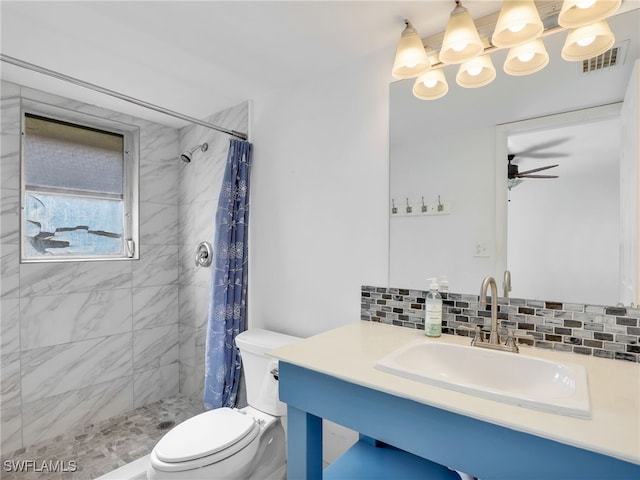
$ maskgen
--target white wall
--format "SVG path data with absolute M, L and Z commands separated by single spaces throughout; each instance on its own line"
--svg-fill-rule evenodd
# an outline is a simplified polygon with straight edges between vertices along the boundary
M 387 281 L 388 229 L 388 103 L 389 67 L 394 52 L 388 54 L 368 58 L 303 85 L 296 85 L 266 98 L 254 99 L 255 110 L 252 124 L 254 149 L 251 194 L 249 324 L 304 337 L 360 320 L 360 287 L 364 284 L 385 285 Z
M 586 300 L 593 304 L 612 305 L 618 302 L 620 226 L 620 122 L 618 118 L 610 118 L 599 121 L 565 127 L 552 125 L 553 134 L 560 136 L 569 131 L 574 136 L 568 141 L 578 143 L 578 147 L 561 145 L 556 148 L 569 156 L 547 161 L 536 159 L 520 165 L 520 171 L 526 171 L 531 165 L 542 166 L 555 163 L 559 166 L 540 174 L 558 175 L 558 179 L 526 179 L 511 190 L 508 205 L 507 233 L 508 237 L 507 264 L 513 279 L 512 297 L 580 303 Z M 590 142 L 590 138 L 597 138 L 600 131 L 606 131 L 607 141 Z M 588 147 L 579 149 L 580 144 Z
M 620 301 L 626 305 L 640 302 L 640 246 L 638 241 L 640 225 L 640 169 L 639 165 L 640 151 L 640 142 L 638 138 L 638 132 L 640 128 L 640 61 L 636 59 L 633 74 L 626 93 L 621 115 L 622 132 L 621 175 L 620 180 L 621 198 L 637 199 L 635 202 L 622 202 L 620 206 L 621 237 L 620 260 L 621 277 L 620 292 Z
M 256 99 L 252 126 L 254 149 L 251 191 L 249 298 L 248 325 L 305 337 L 360 320 L 360 288 L 363 284 L 386 285 L 388 272 L 388 103 L 389 66 L 393 52 L 370 58 L 304 85 L 294 86 L 268 98 Z M 333 461 L 357 440 L 357 433 L 325 421 L 323 455 L 325 465 Z
M 438 196 L 451 206 L 451 214 L 439 216 L 397 216 L 390 219 L 390 286 L 425 290 L 429 289 L 428 278 L 447 275 L 451 291 L 469 293 L 476 292 L 484 276 L 493 273 L 495 258 L 494 250 L 495 224 L 495 137 L 493 128 L 481 128 L 438 137 L 425 138 L 421 141 L 392 146 L 393 165 L 390 196 L 401 209 L 406 205 L 406 199 L 415 206 L 425 196 L 425 203 L 437 203 Z M 485 243 L 489 252 L 487 257 L 473 257 L 475 243 Z

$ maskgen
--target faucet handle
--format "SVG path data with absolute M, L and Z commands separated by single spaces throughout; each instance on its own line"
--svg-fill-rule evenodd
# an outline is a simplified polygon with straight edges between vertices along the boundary
M 508 329 L 507 339 L 506 340 L 505 345 L 514 349 L 515 353 L 518 351 L 518 347 L 516 339 L 520 339 L 535 340 L 534 336 L 530 334 L 518 334 L 512 329 Z
M 475 336 L 472 340 L 471 344 L 472 346 L 476 344 L 477 343 L 481 343 L 485 342 L 482 330 L 482 328 L 480 325 L 476 325 L 473 327 L 465 325 L 461 325 L 457 327 L 457 329 L 462 330 L 475 332 Z

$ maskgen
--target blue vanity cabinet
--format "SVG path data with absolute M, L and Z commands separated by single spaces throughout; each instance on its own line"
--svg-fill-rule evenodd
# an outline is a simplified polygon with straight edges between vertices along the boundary
M 281 360 L 279 368 L 280 399 L 288 405 L 288 480 L 318 480 L 322 478 L 322 418 L 326 419 L 418 456 L 486 480 L 496 479 L 511 480 L 636 480 L 640 479 L 640 466 L 616 458 L 511 429 L 353 383 Z M 496 402 L 496 409 L 500 409 L 502 404 Z

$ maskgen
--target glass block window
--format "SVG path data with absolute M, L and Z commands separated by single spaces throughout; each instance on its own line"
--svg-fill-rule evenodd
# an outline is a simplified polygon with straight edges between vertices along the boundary
M 137 181 L 137 156 L 132 156 L 127 147 L 135 145 L 128 130 L 113 131 L 25 111 L 23 118 L 22 164 L 22 261 L 37 261 L 136 258 L 137 254 L 135 250 L 137 226 L 132 224 L 137 215 L 132 214 L 137 201 L 134 194 L 138 188 L 131 188 Z

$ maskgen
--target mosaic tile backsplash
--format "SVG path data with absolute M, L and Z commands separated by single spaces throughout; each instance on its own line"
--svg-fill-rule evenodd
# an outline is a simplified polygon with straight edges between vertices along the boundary
M 536 347 L 612 359 L 636 362 L 640 361 L 640 308 L 631 308 L 555 302 L 499 297 L 497 315 L 501 334 L 506 334 L 510 328 L 518 335 L 527 335 L 531 338 L 518 338 L 519 343 Z M 425 302 L 427 291 L 369 286 L 361 286 L 361 319 L 416 329 L 424 329 Z M 443 298 L 443 333 L 470 336 L 476 335 L 473 331 L 459 328 L 481 326 L 488 333 L 491 323 L 491 306 L 488 300 L 486 309 L 479 309 L 479 295 L 440 292 Z

